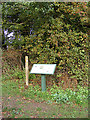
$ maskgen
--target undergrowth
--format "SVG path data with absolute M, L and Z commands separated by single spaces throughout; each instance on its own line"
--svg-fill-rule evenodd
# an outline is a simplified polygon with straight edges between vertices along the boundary
M 59 87 L 55 85 L 53 85 L 50 89 L 50 87 L 48 88 L 47 86 L 47 90 L 44 92 L 42 92 L 41 87 L 40 89 L 39 85 L 36 85 L 34 86 L 30 84 L 27 88 L 25 88 L 25 84 L 22 79 L 18 80 L 9 80 L 2 82 L 3 88 L 2 86 L 3 90 L 3 93 L 5 90 L 7 94 L 12 95 L 17 94 L 15 95 L 20 95 L 26 98 L 26 99 L 30 98 L 31 99 L 35 99 L 35 101 L 39 102 L 46 101 L 48 103 L 56 103 L 58 104 L 63 103 L 70 104 L 74 103 L 77 104 L 81 104 L 88 103 L 88 89 L 87 87 L 83 87 L 78 85 L 77 87 L 78 88 L 73 90 L 69 88 L 65 89 L 65 90 L 60 87 Z
M 14 67 L 13 65 L 13 69 L 10 69 L 9 65 L 6 64 L 4 67 L 5 67 L 5 71 L 7 67 L 7 71 L 6 72 L 2 74 L 2 83 L 3 87 L 2 87 L 5 92 L 10 95 L 17 94 L 21 95 L 27 98 L 34 99 L 39 102 L 41 101 L 45 101 L 49 103 L 50 103 L 54 102 L 58 104 L 63 103 L 72 104 L 70 103 L 82 104 L 86 102 L 87 104 L 88 100 L 88 87 L 83 87 L 79 85 L 78 84 L 77 88 L 73 89 L 73 90 L 70 88 L 65 89 L 65 91 L 60 85 L 58 88 L 58 86 L 54 84 L 54 85 L 50 87 L 50 86 L 48 87 L 47 85 L 47 90 L 44 92 L 43 93 L 39 85 L 36 83 L 37 85 L 30 84 L 27 88 L 26 90 L 25 85 L 25 69 L 21 71 L 18 67 Z M 36 79 L 36 76 L 34 74 L 30 74 L 29 77 L 29 79 Z

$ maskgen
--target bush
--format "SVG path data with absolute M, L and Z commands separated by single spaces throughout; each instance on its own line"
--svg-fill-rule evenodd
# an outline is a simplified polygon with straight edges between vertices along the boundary
M 25 79 L 25 70 L 21 70 L 17 67 L 14 67 L 14 69 L 10 69 L 9 66 L 7 66 L 8 70 L 4 73 L 6 74 L 2 74 L 2 80 L 16 79 Z M 6 66 L 5 65 L 5 67 L 6 67 Z
M 36 75 L 34 74 L 29 74 L 29 79 L 35 79 L 36 77 Z

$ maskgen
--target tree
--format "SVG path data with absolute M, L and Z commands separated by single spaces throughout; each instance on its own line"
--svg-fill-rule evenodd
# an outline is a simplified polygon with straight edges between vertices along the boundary
M 15 39 L 11 45 L 16 48 L 18 47 L 16 46 L 20 46 L 20 50 L 26 52 L 30 57 L 31 62 L 34 63 L 56 63 L 59 70 L 63 72 L 66 70 L 71 77 L 76 77 L 79 81 L 81 80 L 86 81 L 87 79 L 87 73 L 88 61 L 87 63 L 88 57 L 88 44 L 87 35 L 88 37 L 86 25 L 87 24 L 87 3 L 77 3 L 73 2 L 63 3 L 65 2 L 58 3 L 52 2 L 54 3 L 30 3 L 27 2 L 23 3 L 18 3 L 20 4 L 14 3 L 4 3 L 3 6 L 3 29 L 7 29 L 11 32 L 14 29 Z M 34 31 L 31 35 L 30 33 L 30 29 Z

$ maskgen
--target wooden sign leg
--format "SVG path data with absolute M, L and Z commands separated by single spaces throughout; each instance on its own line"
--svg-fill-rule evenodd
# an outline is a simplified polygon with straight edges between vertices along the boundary
M 26 77 L 26 84 L 28 87 L 28 56 L 25 56 L 25 65 Z

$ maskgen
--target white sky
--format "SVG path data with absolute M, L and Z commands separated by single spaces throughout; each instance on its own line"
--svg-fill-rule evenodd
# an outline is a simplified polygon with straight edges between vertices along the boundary
M 13 32 L 12 32 L 6 37 L 12 37 L 13 36 Z

